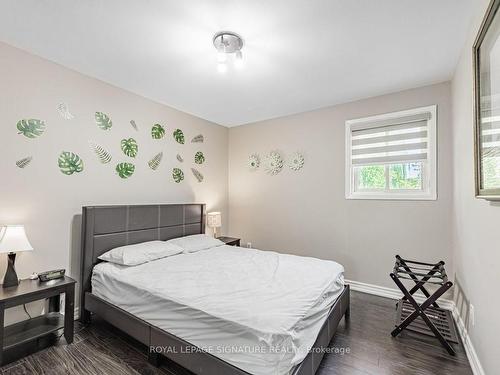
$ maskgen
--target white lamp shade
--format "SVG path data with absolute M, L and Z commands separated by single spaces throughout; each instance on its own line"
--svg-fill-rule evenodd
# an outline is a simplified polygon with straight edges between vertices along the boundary
M 222 223 L 221 222 L 221 213 L 219 212 L 212 212 L 207 214 L 207 223 L 208 227 L 213 228 L 221 227 Z
M 26 235 L 24 225 L 9 225 L 0 229 L 0 253 L 16 252 L 23 251 L 29 251 L 34 250 L 28 239 Z

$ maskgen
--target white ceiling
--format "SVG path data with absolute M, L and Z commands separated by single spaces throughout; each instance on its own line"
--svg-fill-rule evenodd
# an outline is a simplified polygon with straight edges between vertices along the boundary
M 475 0 L 181 0 L 1 0 L 0 5 L 0 40 L 107 82 L 219 124 L 231 126 L 292 114 L 358 99 L 448 80 L 452 77 L 473 13 Z M 245 38 L 244 54 L 245 66 L 243 70 L 230 70 L 224 74 L 217 73 L 215 52 L 211 37 L 219 30 L 233 30 Z

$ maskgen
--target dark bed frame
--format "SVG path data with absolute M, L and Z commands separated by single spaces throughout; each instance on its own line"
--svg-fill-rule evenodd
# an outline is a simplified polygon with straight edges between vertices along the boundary
M 80 319 L 84 324 L 89 324 L 93 313 L 140 342 L 148 346 L 148 361 L 158 367 L 162 355 L 198 375 L 249 375 L 246 371 L 240 369 L 207 352 L 194 350 L 195 346 L 131 314 L 91 293 L 91 278 L 93 267 L 99 262 L 98 257 L 108 250 L 120 246 L 154 240 L 165 240 L 195 234 L 205 233 L 206 210 L 204 204 L 170 204 L 166 205 L 101 206 L 83 207 L 82 226 L 82 267 Z M 322 348 L 327 348 L 343 316 L 348 317 L 350 312 L 349 285 L 346 285 L 342 293 L 333 306 L 318 335 L 314 347 L 302 362 L 292 371 L 292 375 L 313 375 L 317 370 L 325 352 Z M 155 347 L 172 348 L 168 351 L 161 354 L 154 351 Z

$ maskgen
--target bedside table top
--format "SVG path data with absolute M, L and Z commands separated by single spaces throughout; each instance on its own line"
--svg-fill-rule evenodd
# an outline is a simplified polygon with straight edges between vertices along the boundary
M 69 285 L 75 284 L 77 282 L 75 280 L 65 275 L 63 278 L 51 280 L 46 282 L 41 282 L 37 279 L 33 280 L 29 279 L 20 280 L 19 285 L 6 288 L 3 288 L 0 284 L 0 302 L 7 302 L 15 299 L 19 297 L 24 297 L 28 296 L 32 294 L 36 294 L 56 288 L 64 288 Z
M 229 243 L 241 240 L 240 239 L 240 238 L 229 237 L 225 236 L 219 236 L 221 237 L 217 237 L 217 239 L 227 244 L 228 243 Z

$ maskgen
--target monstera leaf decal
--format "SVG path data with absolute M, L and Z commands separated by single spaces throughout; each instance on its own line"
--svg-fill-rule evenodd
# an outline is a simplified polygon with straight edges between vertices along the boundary
M 148 163 L 149 167 L 153 170 L 156 170 L 159 166 L 161 162 L 163 156 L 163 152 L 160 152 L 151 159 Z
M 102 112 L 95 112 L 95 119 L 97 126 L 103 130 L 109 130 L 112 126 L 112 122 L 108 115 Z
M 119 163 L 116 167 L 116 171 L 120 178 L 125 179 L 126 179 L 133 175 L 133 174 L 135 170 L 135 165 L 130 163 L 125 162 L 123 163 Z
M 127 156 L 135 158 L 137 155 L 138 151 L 138 147 L 137 142 L 132 138 L 128 138 L 130 139 L 123 139 L 121 142 L 121 148 L 124 154 Z
M 16 166 L 21 169 L 24 168 L 30 164 L 32 160 L 32 157 L 30 156 L 23 158 L 17 161 L 16 162 Z
M 21 134 L 28 138 L 35 138 L 39 136 L 43 133 L 45 129 L 45 125 L 44 121 L 36 119 L 23 119 L 17 122 L 17 129 L 19 130 L 18 134 Z
M 183 179 L 184 181 L 184 174 L 182 170 L 178 168 L 173 168 L 172 173 L 173 180 L 177 183 L 180 183 Z
M 101 146 L 89 140 L 89 144 L 92 149 L 95 153 L 97 157 L 102 164 L 106 164 L 110 162 L 112 159 L 111 155 Z
M 60 155 L 58 159 L 58 164 L 60 169 L 63 174 L 67 175 L 71 175 L 74 173 L 78 173 L 83 172 L 84 166 L 82 159 L 76 154 L 71 152 L 63 151 Z
M 196 164 L 203 164 L 205 162 L 205 158 L 203 152 L 199 151 L 197 152 L 196 153 L 194 159 Z
M 165 134 L 165 130 L 163 126 L 159 124 L 154 124 L 151 130 L 151 134 L 153 139 L 161 139 L 163 138 Z
M 184 144 L 185 142 L 184 134 L 183 134 L 182 130 L 178 129 L 177 129 L 173 132 L 173 136 L 176 141 L 181 144 Z

